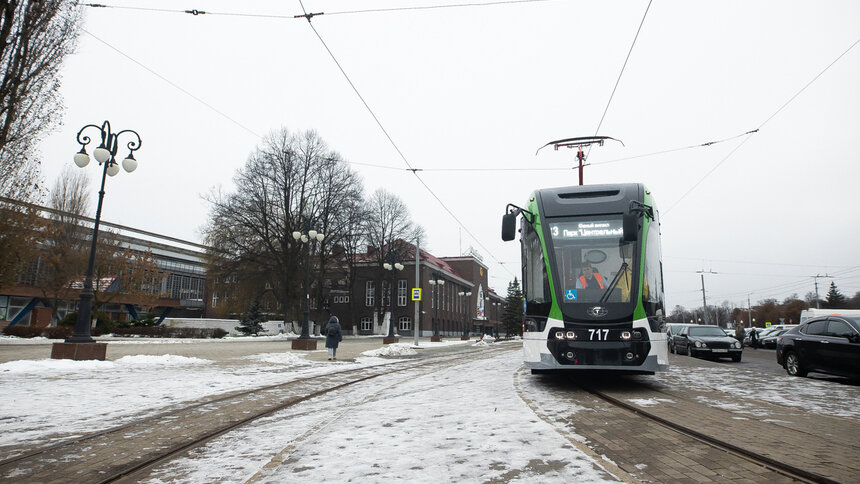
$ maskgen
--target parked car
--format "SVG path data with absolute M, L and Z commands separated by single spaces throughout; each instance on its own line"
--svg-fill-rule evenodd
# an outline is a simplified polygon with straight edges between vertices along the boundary
M 741 361 L 743 348 L 741 343 L 731 336 L 727 336 L 721 328 L 715 325 L 691 325 L 681 329 L 678 334 L 673 337 L 675 352 L 692 356 L 708 356 L 713 358 L 730 357 L 736 362 Z
M 805 376 L 810 372 L 817 372 L 856 378 L 860 378 L 860 317 L 836 316 L 824 316 L 811 319 L 779 336 L 777 341 L 776 352 L 777 362 L 792 376 Z
M 761 336 L 759 343 L 761 348 L 775 349 L 778 337 L 783 334 L 790 330 L 790 328 L 778 328 L 774 331 L 770 331 L 765 335 Z
M 684 327 L 689 326 L 688 324 L 681 324 L 673 323 L 666 325 L 668 348 L 670 352 L 675 353 L 673 337 Z

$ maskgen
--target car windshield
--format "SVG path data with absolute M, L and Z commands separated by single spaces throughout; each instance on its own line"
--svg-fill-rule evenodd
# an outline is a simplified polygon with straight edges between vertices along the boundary
M 715 336 L 722 337 L 726 336 L 725 332 L 721 328 L 717 327 L 690 327 L 688 333 L 691 336 L 696 336 L 700 337 L 709 336 Z

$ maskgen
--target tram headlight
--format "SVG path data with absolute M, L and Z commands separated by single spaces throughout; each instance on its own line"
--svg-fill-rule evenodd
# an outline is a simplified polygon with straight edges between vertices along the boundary
M 700 341 L 695 341 L 695 346 L 698 348 L 700 348 L 704 346 L 704 344 Z
M 623 331 L 621 334 L 621 339 L 625 341 L 630 340 L 631 338 L 631 332 L 629 331 Z
M 634 330 L 633 333 L 633 338 L 638 340 L 642 338 L 642 334 L 641 331 L 637 330 Z
M 571 331 L 564 332 L 562 331 L 556 331 L 555 334 L 555 338 L 558 340 L 562 340 L 566 339 L 568 340 L 572 340 L 576 339 L 576 335 L 575 332 Z

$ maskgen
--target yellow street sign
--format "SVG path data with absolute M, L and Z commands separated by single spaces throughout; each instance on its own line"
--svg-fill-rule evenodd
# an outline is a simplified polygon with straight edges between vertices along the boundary
M 413 288 L 412 291 L 412 301 L 420 301 L 421 299 L 421 288 Z

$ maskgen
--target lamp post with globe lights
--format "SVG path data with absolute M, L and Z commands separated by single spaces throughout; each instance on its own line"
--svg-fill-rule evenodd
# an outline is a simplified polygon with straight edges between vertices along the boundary
M 469 319 L 471 311 L 470 310 L 470 305 L 471 301 L 470 297 L 473 293 L 470 291 L 459 291 L 458 294 L 459 296 L 464 297 L 464 307 L 465 311 L 464 316 L 464 323 L 463 334 L 460 340 L 469 340 Z
M 310 262 L 311 246 L 313 241 L 322 242 L 324 239 L 324 234 L 315 230 L 310 228 L 314 221 L 310 218 L 306 218 L 304 222 L 304 233 L 297 231 L 292 232 L 293 238 L 298 242 L 307 244 L 305 267 L 304 296 L 302 331 L 300 337 L 292 341 L 292 349 L 305 350 L 316 350 L 316 339 L 310 338 L 309 323 L 309 296 L 310 274 Z
M 55 344 L 52 350 L 52 358 L 83 360 L 88 359 L 104 360 L 106 353 L 106 343 L 96 343 L 91 336 L 91 327 L 92 301 L 94 297 L 93 282 L 94 263 L 102 208 L 105 191 L 106 176 L 116 176 L 120 170 L 120 163 L 115 158 L 120 145 L 120 137 L 124 138 L 128 154 L 121 162 L 122 168 L 130 174 L 139 166 L 132 153 L 140 148 L 142 143 L 139 134 L 131 129 L 112 133 L 109 121 L 104 121 L 101 127 L 93 124 L 86 125 L 77 133 L 77 140 L 82 149 L 74 156 L 74 163 L 82 169 L 89 164 L 90 158 L 86 151 L 86 146 L 93 140 L 83 132 L 93 129 L 99 130 L 101 137 L 101 143 L 93 152 L 93 156 L 102 168 L 102 176 L 86 275 L 80 297 L 77 320 L 72 335 L 63 342 Z
M 383 344 L 389 344 L 396 343 L 400 340 L 395 337 L 394 330 L 395 318 L 394 314 L 395 300 L 395 293 L 396 273 L 404 269 L 404 265 L 399 262 L 394 262 L 395 258 L 393 253 L 389 252 L 387 257 L 388 261 L 383 264 L 383 268 L 387 271 L 390 271 L 392 276 L 391 282 L 390 313 L 388 335 L 383 340 Z
M 441 278 L 439 274 L 434 272 L 431 279 L 427 282 L 433 287 L 435 304 L 435 315 L 433 323 L 433 334 L 431 337 L 431 342 L 438 342 L 442 340 L 439 334 L 439 322 L 438 318 L 439 302 L 439 291 L 445 283 L 445 280 Z

